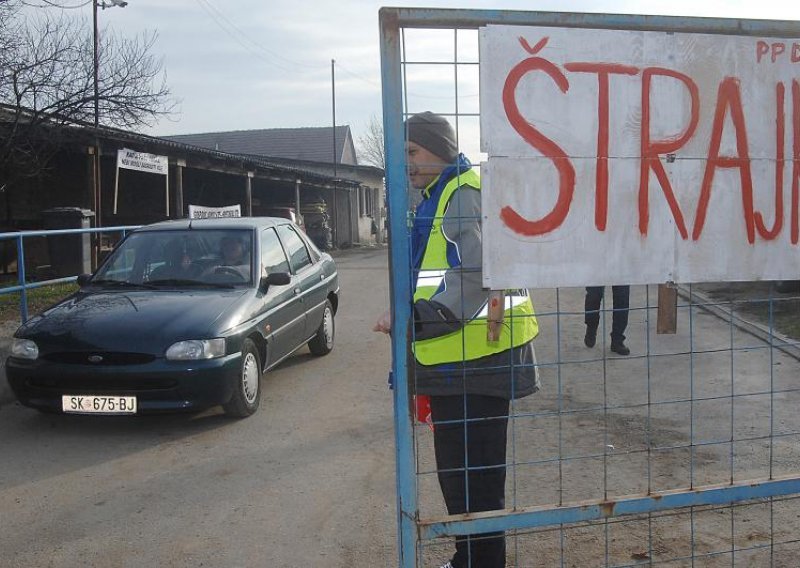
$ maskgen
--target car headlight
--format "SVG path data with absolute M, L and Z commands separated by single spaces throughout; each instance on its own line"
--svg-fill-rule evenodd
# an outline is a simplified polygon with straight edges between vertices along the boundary
M 13 338 L 11 349 L 11 355 L 15 357 L 32 360 L 38 359 L 39 354 L 38 347 L 35 342 L 27 339 Z
M 206 340 L 188 340 L 176 342 L 167 349 L 165 357 L 169 360 L 193 360 L 210 359 L 225 356 L 225 340 L 221 338 Z

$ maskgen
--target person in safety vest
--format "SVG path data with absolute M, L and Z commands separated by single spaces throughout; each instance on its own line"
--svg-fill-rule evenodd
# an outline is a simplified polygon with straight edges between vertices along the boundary
M 455 131 L 444 117 L 425 111 L 406 119 L 408 176 L 412 187 L 421 190 L 422 200 L 416 208 L 411 238 L 411 275 L 413 279 L 413 331 L 411 339 L 415 363 L 411 385 L 416 396 L 429 396 L 438 478 L 449 514 L 504 509 L 505 501 L 507 426 L 511 400 L 529 395 L 540 389 L 532 341 L 539 332 L 528 290 L 506 290 L 503 326 L 497 341 L 487 340 L 487 290 L 482 288 L 480 178 L 468 159 L 459 152 Z M 505 540 L 502 532 L 456 537 L 456 553 L 442 568 L 493 568 L 505 566 Z M 392 324 L 388 311 L 379 318 L 373 330 L 388 333 Z

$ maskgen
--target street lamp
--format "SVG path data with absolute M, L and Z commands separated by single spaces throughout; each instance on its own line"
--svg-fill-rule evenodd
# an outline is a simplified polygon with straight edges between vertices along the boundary
M 93 75 L 94 87 L 94 125 L 96 129 L 99 124 L 99 88 L 98 81 L 99 59 L 98 51 L 99 45 L 98 22 L 98 6 L 104 9 L 117 6 L 123 8 L 129 3 L 122 0 L 93 0 L 93 41 L 94 45 L 93 52 L 94 76 Z
M 99 58 L 98 6 L 104 9 L 114 7 L 124 8 L 128 2 L 121 0 L 92 0 L 93 10 L 93 88 L 95 141 L 94 156 L 93 180 L 94 189 L 95 227 L 102 227 L 101 208 L 102 202 L 101 198 L 100 165 L 100 143 L 98 131 L 99 121 L 99 86 L 98 82 Z M 94 249 L 95 257 L 93 266 L 97 266 L 97 258 L 100 246 L 100 241 L 98 237 Z

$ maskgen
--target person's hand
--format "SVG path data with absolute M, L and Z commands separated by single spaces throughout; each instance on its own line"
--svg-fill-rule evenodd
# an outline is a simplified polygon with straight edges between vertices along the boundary
M 391 332 L 391 316 L 389 311 L 385 311 L 378 319 L 376 323 L 373 327 L 373 331 L 388 334 Z

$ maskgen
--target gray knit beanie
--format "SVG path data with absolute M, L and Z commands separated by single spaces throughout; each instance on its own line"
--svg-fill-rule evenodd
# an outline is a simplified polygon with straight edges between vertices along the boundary
M 425 111 L 408 117 L 405 124 L 409 141 L 418 144 L 444 160 L 448 162 L 455 162 L 459 153 L 454 129 L 445 118 L 429 111 Z

